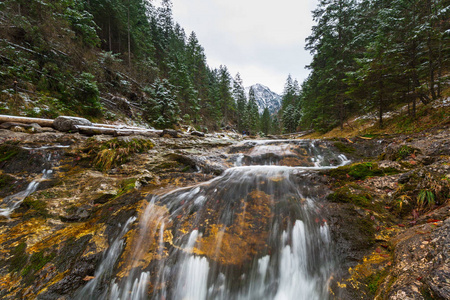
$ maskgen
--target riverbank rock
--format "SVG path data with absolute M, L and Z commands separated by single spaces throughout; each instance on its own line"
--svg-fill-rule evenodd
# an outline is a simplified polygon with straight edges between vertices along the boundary
M 55 119 L 53 125 L 56 130 L 64 132 L 73 131 L 78 131 L 76 127 L 74 126 L 79 125 L 86 126 L 90 126 L 94 125 L 88 120 L 83 118 L 75 117 L 64 116 L 60 116 Z

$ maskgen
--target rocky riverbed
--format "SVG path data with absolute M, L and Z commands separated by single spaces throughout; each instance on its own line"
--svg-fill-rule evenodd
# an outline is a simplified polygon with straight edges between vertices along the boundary
M 76 290 L 92 280 L 105 252 L 119 234 L 118 225 L 123 226 L 131 217 L 139 215 L 148 202 L 148 195 L 160 193 L 212 179 L 236 164 L 237 158 L 247 161 L 254 159 L 249 148 L 225 136 L 166 135 L 154 138 L 133 135 L 125 137 L 98 136 L 90 137 L 76 133 L 46 132 L 31 133 L 0 130 L 0 196 L 3 214 L 0 218 L 0 296 L 4 299 L 71 299 Z M 436 128 L 428 132 L 405 136 L 387 136 L 321 141 L 321 145 L 350 156 L 353 164 L 335 169 L 312 173 L 307 179 L 324 187 L 325 191 L 320 201 L 324 218 L 329 224 L 339 267 L 330 279 L 330 298 L 341 299 L 450 299 L 449 244 L 450 128 Z M 306 161 L 299 150 L 282 161 L 285 165 L 292 166 Z M 132 225 L 132 230 L 123 238 L 130 243 L 136 225 Z M 17 195 L 30 188 L 31 183 L 34 190 L 23 197 Z M 19 203 L 14 210 L 7 210 L 6 203 Z

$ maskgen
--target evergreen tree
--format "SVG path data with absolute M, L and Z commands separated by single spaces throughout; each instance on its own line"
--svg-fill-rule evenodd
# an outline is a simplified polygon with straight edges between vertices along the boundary
M 260 120 L 260 130 L 267 136 L 271 130 L 272 123 L 270 113 L 267 107 L 264 110 Z
M 246 105 L 247 100 L 246 102 L 245 90 L 243 86 L 243 82 L 241 78 L 239 73 L 237 73 L 234 80 L 233 87 L 233 97 L 236 102 L 237 112 L 236 111 L 237 119 L 237 127 L 239 132 L 242 132 L 245 128 L 243 121 Z
M 171 127 L 178 122 L 180 110 L 179 109 L 175 94 L 176 94 L 175 87 L 169 83 L 168 79 L 162 79 L 164 80 L 157 79 L 151 86 L 147 91 L 150 95 L 150 99 L 146 104 L 145 108 L 147 120 L 157 128 L 166 128 Z
M 249 93 L 249 97 L 246 108 L 245 112 L 245 116 L 247 128 L 247 130 L 249 130 L 251 134 L 255 134 L 259 129 L 259 115 L 258 108 L 254 91 L 254 90 L 251 86 Z
M 235 104 L 231 92 L 231 77 L 226 66 L 220 66 L 219 71 L 219 89 L 223 119 L 223 124 L 225 125 L 232 120 L 235 109 Z

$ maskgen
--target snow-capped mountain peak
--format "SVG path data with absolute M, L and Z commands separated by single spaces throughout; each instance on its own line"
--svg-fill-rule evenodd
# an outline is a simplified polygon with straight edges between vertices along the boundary
M 266 106 L 271 114 L 277 113 L 281 106 L 281 101 L 282 97 L 269 89 L 268 87 L 261 84 L 256 84 L 249 87 L 246 87 L 245 90 L 247 98 L 248 100 L 250 88 L 252 87 L 254 91 L 259 113 L 262 114 Z

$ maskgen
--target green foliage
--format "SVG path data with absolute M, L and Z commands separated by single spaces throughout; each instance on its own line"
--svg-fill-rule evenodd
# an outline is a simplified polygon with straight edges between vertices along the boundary
M 73 0 L 73 7 L 68 6 L 64 14 L 65 18 L 68 20 L 72 28 L 75 32 L 81 39 L 86 46 L 94 47 L 98 45 L 100 41 L 96 31 L 97 30 L 97 26 L 94 22 L 92 14 L 85 10 L 83 6 L 83 1 L 77 0 Z
M 171 127 L 179 121 L 179 117 L 180 111 L 178 103 L 175 96 L 176 92 L 175 87 L 165 79 L 161 80 L 157 79 L 147 91 L 151 97 L 145 104 L 146 118 L 151 124 L 158 128 L 167 128 Z
M 418 101 L 426 104 L 443 96 L 442 92 L 445 88 L 445 71 L 450 60 L 450 55 L 444 46 L 448 43 L 449 24 L 444 22 L 450 17 L 445 1 L 417 1 L 392 0 L 380 2 L 341 0 L 337 2 L 329 1 L 319 1 L 318 8 L 312 12 L 317 25 L 313 27 L 312 33 L 307 39 L 306 49 L 311 51 L 313 59 L 309 67 L 312 73 L 303 84 L 300 100 L 302 110 L 300 124 L 324 132 L 338 125 L 342 128 L 344 120 L 352 115 L 377 111 L 380 128 L 385 125 L 384 114 L 392 107 L 408 103 L 410 107 L 410 119 L 416 119 L 416 105 Z
M 101 105 L 99 101 L 99 90 L 93 74 L 82 72 L 79 77 L 75 79 L 75 85 L 74 96 L 82 106 L 82 110 L 86 112 L 88 115 L 95 116 L 101 116 Z
M 416 151 L 417 150 L 407 145 L 402 145 L 399 149 L 395 155 L 394 159 L 398 161 L 404 159 Z
M 433 192 L 434 191 L 429 190 L 425 189 L 427 190 L 422 190 L 418 193 L 417 198 L 417 203 L 420 208 L 427 207 L 433 207 L 435 204 L 435 196 Z
M 61 113 L 99 118 L 104 115 L 100 99 L 107 109 L 115 110 L 114 104 L 108 101 L 114 96 L 126 98 L 135 109 L 126 116 L 142 118 L 158 128 L 171 127 L 178 123 L 180 115 L 185 116 L 185 120 L 193 125 L 205 125 L 217 129 L 221 125 L 235 125 L 238 121 L 235 101 L 231 95 L 231 79 L 225 66 L 213 71 L 207 66 L 204 51 L 193 31 L 187 39 L 185 32 L 172 18 L 171 1 L 164 1 L 161 7 L 155 7 L 150 1 L 136 0 L 125 1 L 115 0 L 67 0 L 57 1 L 41 0 L 21 1 L 6 0 L 1 2 L 4 30 L 0 31 L 0 46 L 2 53 L 0 68 L 0 90 L 9 90 L 7 97 L 13 105 L 0 105 L 1 113 L 22 113 L 39 117 L 53 117 Z M 32 100 L 40 99 L 42 95 L 58 100 L 63 107 L 54 105 L 36 110 L 32 107 L 25 107 L 17 101 L 13 85 L 16 80 L 18 88 Z M 164 97 L 156 91 L 158 80 L 169 93 Z M 47 103 L 32 101 L 25 105 L 47 106 Z M 156 93 L 150 96 L 152 88 Z M 141 114 L 139 107 L 145 109 Z
M 270 114 L 268 108 L 265 108 L 261 117 L 260 122 L 260 128 L 264 136 L 267 136 L 272 126 L 272 123 Z
M 258 107 L 256 101 L 256 99 L 253 88 L 250 88 L 249 94 L 249 98 L 245 109 L 244 115 L 244 119 L 245 121 L 243 123 L 245 128 L 252 134 L 256 134 L 256 133 L 259 129 L 260 122 L 259 121 L 260 115 L 259 117 Z
M 130 158 L 132 154 L 141 153 L 150 149 L 154 146 L 151 141 L 144 139 L 134 139 L 128 140 L 115 138 L 105 142 L 99 142 L 94 139 L 89 139 L 84 151 L 90 156 L 94 166 L 104 171 L 106 171 L 112 168 L 120 165 L 126 162 Z

